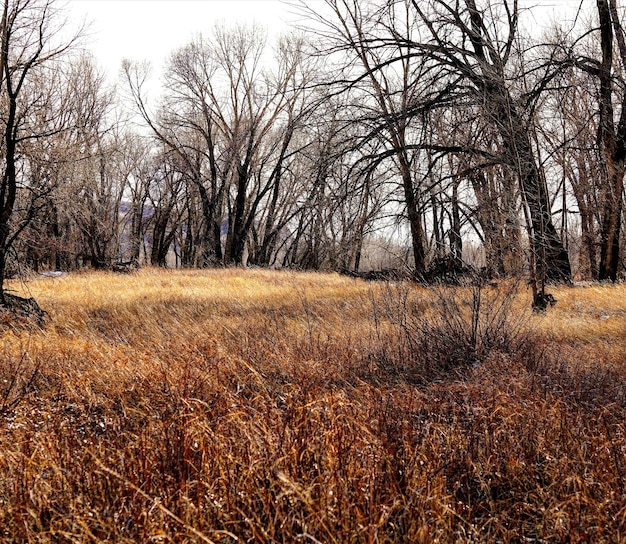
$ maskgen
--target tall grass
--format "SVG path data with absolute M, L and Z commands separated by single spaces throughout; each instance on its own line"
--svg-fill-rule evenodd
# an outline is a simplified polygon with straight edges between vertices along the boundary
M 405 285 L 370 284 L 333 275 L 233 270 L 203 272 L 146 270 L 129 276 L 93 272 L 30 282 L 27 289 L 49 313 L 49 323 L 41 330 L 5 326 L 0 339 L 0 540 L 6 542 L 482 542 L 567 541 L 618 542 L 626 538 L 625 449 L 626 368 L 626 287 L 563 288 L 555 293 L 560 303 L 545 316 L 520 314 L 530 303 L 529 292 L 483 292 L 476 320 L 472 319 L 472 291 L 436 291 Z M 454 334 L 438 345 L 432 337 L 449 333 L 444 315 L 473 341 L 464 344 L 473 358 L 462 372 L 451 372 L 441 358 Z M 521 337 L 506 324 L 521 324 L 523 349 L 512 345 Z M 494 329 L 498 341 L 484 344 Z

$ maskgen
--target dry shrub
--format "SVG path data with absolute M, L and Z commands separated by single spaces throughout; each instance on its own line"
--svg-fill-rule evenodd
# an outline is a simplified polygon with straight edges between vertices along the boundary
M 376 311 L 381 312 L 396 328 L 395 344 L 401 348 L 390 356 L 395 367 L 404 367 L 404 373 L 419 381 L 429 380 L 450 374 L 455 375 L 486 360 L 492 352 L 516 354 L 522 350 L 530 334 L 530 313 L 519 299 L 519 285 L 515 282 L 502 283 L 495 286 L 478 281 L 469 285 L 459 286 L 446 286 L 436 285 L 426 289 L 416 289 L 408 285 L 387 285 L 383 297 L 373 300 Z M 389 365 L 390 361 L 389 350 L 383 350 L 383 356 Z

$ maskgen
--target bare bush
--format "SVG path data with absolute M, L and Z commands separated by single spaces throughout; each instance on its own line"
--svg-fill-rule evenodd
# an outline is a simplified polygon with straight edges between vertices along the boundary
M 482 363 L 493 351 L 511 354 L 519 352 L 527 338 L 529 318 L 530 313 L 516 303 L 519 291 L 519 283 L 505 283 L 497 285 L 487 285 L 483 282 L 478 281 L 466 286 L 434 286 L 425 291 L 414 291 L 407 285 L 389 285 L 385 291 L 384 300 L 375 301 L 384 308 L 383 313 L 396 329 L 395 345 L 399 347 L 393 355 L 411 377 L 419 381 L 432 379 L 446 373 L 455 372 Z M 384 357 L 389 362 L 390 353 L 385 350 Z

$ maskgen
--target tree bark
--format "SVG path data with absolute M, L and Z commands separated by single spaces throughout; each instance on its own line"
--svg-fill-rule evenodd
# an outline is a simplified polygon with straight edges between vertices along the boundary
M 605 196 L 602 224 L 600 254 L 599 279 L 617 281 L 620 255 L 620 237 L 622 213 L 622 196 L 625 171 L 626 151 L 626 94 L 622 99 L 620 119 L 616 128 L 614 123 L 612 67 L 613 69 L 613 48 L 614 28 L 617 35 L 622 61 L 626 60 L 623 31 L 619 21 L 614 0 L 597 0 L 600 29 L 602 60 L 599 71 L 600 87 L 600 114 L 599 135 L 608 173 L 608 185 Z

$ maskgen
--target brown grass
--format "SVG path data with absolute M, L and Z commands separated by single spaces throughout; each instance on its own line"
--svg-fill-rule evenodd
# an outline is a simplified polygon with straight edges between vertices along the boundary
M 13 285 L 17 291 L 27 289 L 50 314 L 44 331 L 6 324 L 0 338 L 0 541 L 8 542 L 618 542 L 626 538 L 626 286 L 554 289 L 559 304 L 545 316 L 525 314 L 531 295 L 523 291 L 506 307 L 507 323 L 517 331 L 484 351 L 485 329 L 496 330 L 487 317 L 469 364 L 444 358 L 447 343 L 428 341 L 427 336 L 449 334 L 446 319 L 463 329 L 471 311 L 466 292 L 368 284 L 332 275 L 233 270 L 203 272 L 146 270 L 134 275 L 80 274 Z M 503 286 L 499 292 L 484 291 L 480 316 L 488 316 L 499 295 L 513 287 Z

